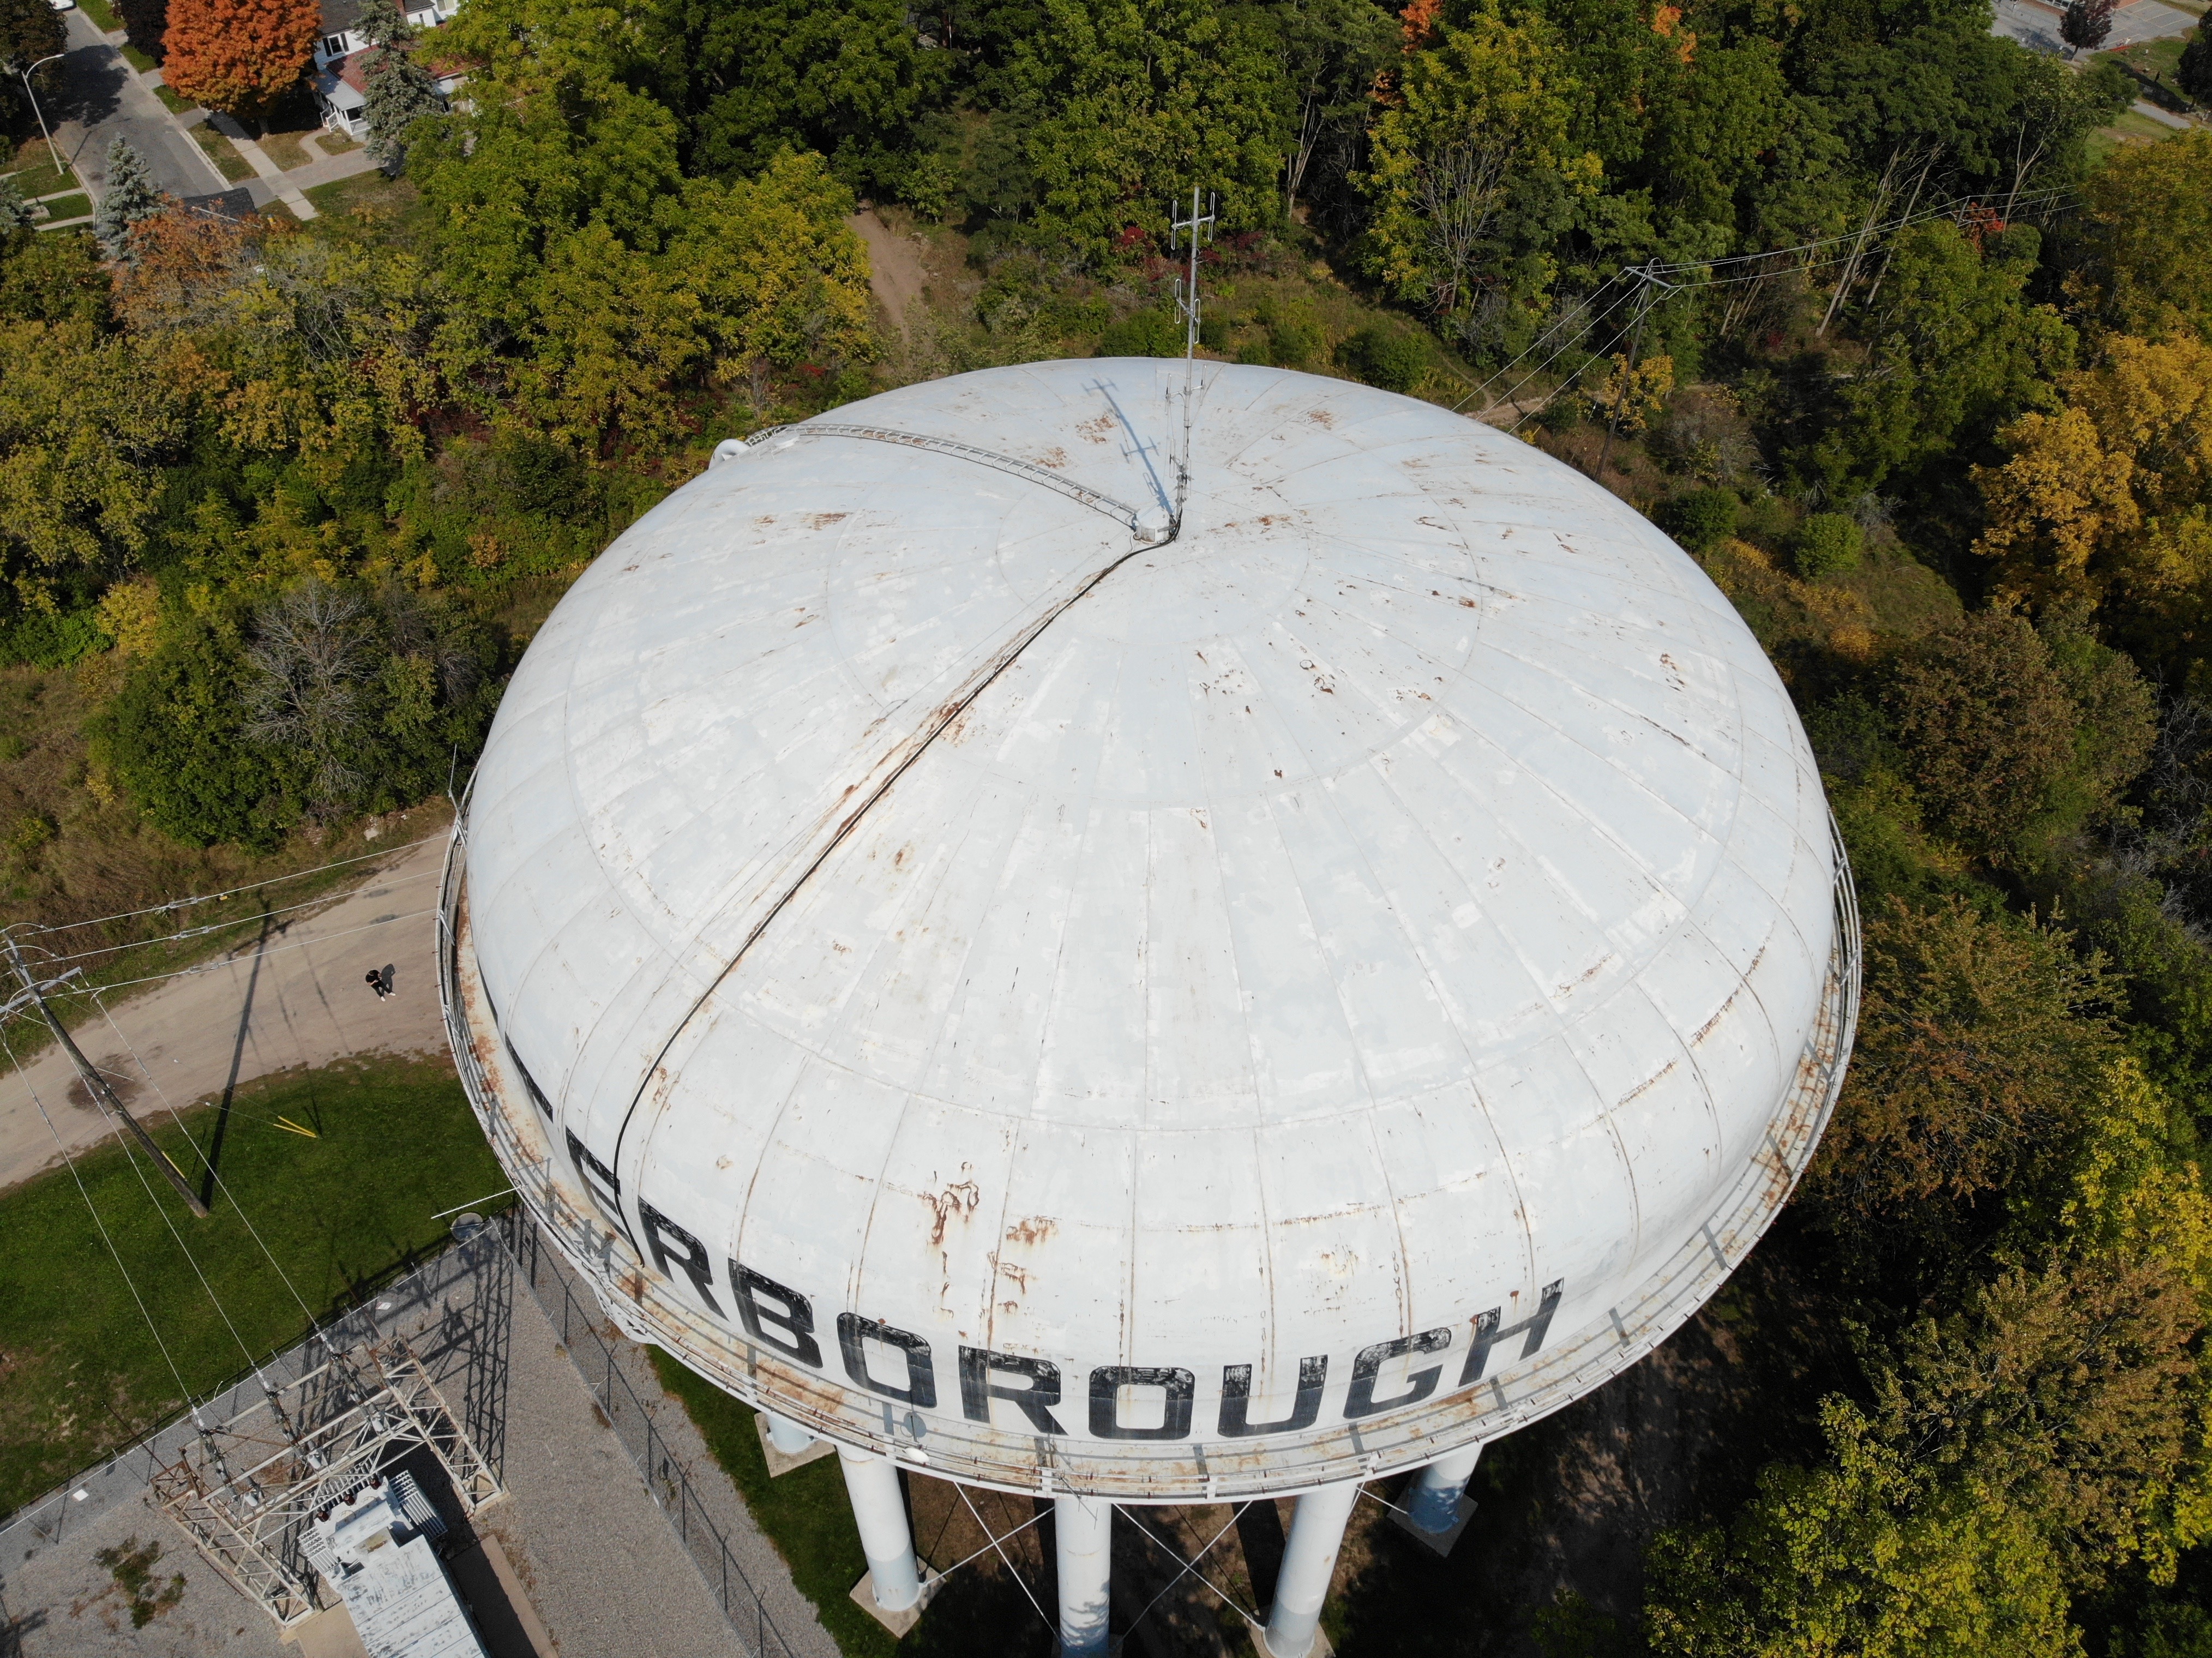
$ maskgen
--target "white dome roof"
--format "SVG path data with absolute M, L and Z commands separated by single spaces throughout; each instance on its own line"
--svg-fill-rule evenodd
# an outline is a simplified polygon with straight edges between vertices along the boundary
M 1840 1082 L 1854 958 L 1819 774 L 1783 684 L 1723 595 L 1646 520 L 1571 470 L 1505 434 L 1401 397 L 1285 371 L 1206 365 L 1188 513 L 1172 544 L 1142 546 L 1119 509 L 1164 504 L 1178 363 L 1109 360 L 988 371 L 891 392 L 759 441 L 673 494 L 592 566 L 534 640 L 501 705 L 469 805 L 459 989 L 501 1154 L 632 1321 L 734 1388 L 847 1440 L 905 1445 L 965 1479 L 1173 1497 L 1415 1461 L 1557 1406 L 1649 1350 L 1708 1295 L 1787 1196 Z M 824 426 L 921 434 L 927 446 L 821 433 Z

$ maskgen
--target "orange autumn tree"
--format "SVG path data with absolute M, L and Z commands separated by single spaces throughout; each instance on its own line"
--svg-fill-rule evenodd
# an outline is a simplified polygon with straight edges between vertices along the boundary
M 234 115 L 258 116 L 298 82 L 309 60 L 321 24 L 319 0 L 170 0 L 162 78 L 174 92 L 208 108 Z

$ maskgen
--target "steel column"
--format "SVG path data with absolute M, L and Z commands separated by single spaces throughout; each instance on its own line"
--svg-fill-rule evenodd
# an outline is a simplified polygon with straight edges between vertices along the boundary
M 884 1611 L 899 1612 L 914 1606 L 920 1599 L 921 1586 L 897 1469 L 890 1461 L 839 1444 L 838 1453 L 854 1515 L 868 1563 L 876 1602 Z
M 1298 1497 L 1263 1643 L 1271 1658 L 1308 1658 L 1316 1643 L 1322 1606 L 1326 1598 L 1348 1519 L 1360 1489 L 1358 1482 L 1322 1487 Z
M 1480 1442 L 1427 1465 L 1408 1494 L 1407 1519 L 1417 1529 L 1431 1533 L 1448 1533 L 1456 1522 L 1459 1501 L 1479 1461 L 1482 1448 Z
M 1103 1499 L 1065 1494 L 1054 1499 L 1060 1651 L 1064 1658 L 1106 1658 L 1109 1632 L 1112 1503 Z

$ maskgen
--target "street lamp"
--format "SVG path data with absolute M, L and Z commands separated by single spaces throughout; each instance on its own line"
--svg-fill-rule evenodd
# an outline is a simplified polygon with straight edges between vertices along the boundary
M 66 55 L 65 52 L 53 54 L 36 61 L 20 71 L 26 86 L 27 92 L 48 148 L 49 159 L 59 169 L 59 156 L 31 84 L 31 76 L 40 67 Z

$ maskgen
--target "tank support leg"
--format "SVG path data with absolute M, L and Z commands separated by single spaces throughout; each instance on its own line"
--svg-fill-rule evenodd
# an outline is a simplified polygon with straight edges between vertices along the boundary
M 1357 1481 L 1309 1491 L 1298 1498 L 1280 1570 L 1275 1596 L 1263 1641 L 1270 1658 L 1307 1658 L 1315 1647 L 1322 1606 L 1326 1598 L 1348 1519 L 1361 1488 Z
M 912 1608 L 921 1598 L 921 1586 L 897 1469 L 890 1460 L 839 1445 L 838 1453 L 855 1521 L 871 1572 L 875 1600 L 887 1612 Z
M 762 1412 L 767 1425 L 769 1440 L 776 1450 L 787 1456 L 801 1456 L 814 1442 L 814 1436 L 796 1423 L 771 1412 Z
M 1112 1503 L 1102 1499 L 1067 1495 L 1054 1498 L 1060 1650 L 1065 1658 L 1105 1658 L 1108 1649 Z
M 1456 1522 L 1458 1504 L 1482 1452 L 1480 1442 L 1426 1466 L 1411 1491 L 1407 1507 L 1408 1521 L 1419 1530 L 1435 1534 L 1449 1532 Z

